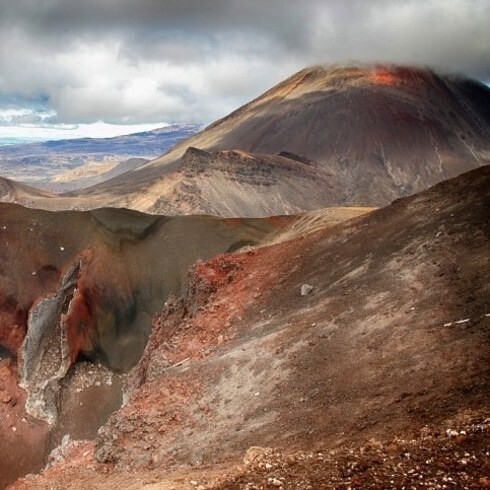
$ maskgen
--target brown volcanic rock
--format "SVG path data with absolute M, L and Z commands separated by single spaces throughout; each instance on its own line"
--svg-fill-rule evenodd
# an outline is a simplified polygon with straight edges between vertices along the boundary
M 266 210 L 278 212 L 273 214 L 294 214 L 307 209 L 316 208 L 317 204 L 322 201 L 326 188 L 332 191 L 333 185 L 329 180 L 332 176 L 327 174 L 317 165 L 296 155 L 288 154 L 274 155 L 256 154 L 235 150 L 209 152 L 189 147 L 183 157 L 179 178 L 176 185 L 169 187 L 152 206 L 151 211 L 167 209 L 170 214 L 175 213 L 178 208 L 178 213 L 206 213 L 214 215 L 237 216 L 243 215 L 246 209 L 246 215 L 257 216 L 268 214 Z
M 188 489 L 201 483 L 207 488 L 241 488 L 249 483 L 272 489 L 280 477 L 293 488 L 335 487 L 401 488 L 423 475 L 437 488 L 451 479 L 470 489 L 486 484 L 488 431 L 489 363 L 489 263 L 490 167 L 484 167 L 443 183 L 423 193 L 332 228 L 318 230 L 314 219 L 313 232 L 306 234 L 308 219 L 299 221 L 305 234 L 290 241 L 197 263 L 190 272 L 189 295 L 184 299 L 170 299 L 155 324 L 140 365 L 133 371 L 127 389 L 128 403 L 100 430 L 94 455 L 88 450 L 85 460 L 93 472 L 71 463 L 46 472 L 45 477 L 23 481 L 19 488 L 50 488 L 54 483 L 76 488 L 102 488 L 111 482 L 139 488 L 149 481 Z M 314 286 L 306 297 L 300 294 L 302 284 Z M 237 466 L 245 453 L 247 466 Z
M 152 315 L 170 293 L 180 294 L 184 291 L 187 269 L 196 259 L 213 256 L 217 253 L 256 243 L 268 234 L 283 226 L 287 219 L 251 220 L 225 220 L 206 217 L 183 217 L 169 218 L 146 215 L 129 210 L 101 209 L 88 212 L 63 212 L 55 213 L 25 208 L 16 205 L 0 204 L 0 232 L 3 245 L 0 251 L 0 343 L 16 353 L 26 332 L 28 316 L 34 316 L 36 305 L 64 290 L 63 279 L 66 283 L 66 295 L 71 309 L 61 312 L 65 317 L 68 332 L 89 333 L 99 327 L 98 339 L 68 335 L 72 344 L 72 357 L 76 358 L 80 350 L 90 355 L 105 344 L 111 345 L 117 333 L 130 332 L 135 324 L 148 332 Z M 135 354 L 123 354 L 121 359 L 112 359 L 106 351 L 106 361 L 113 368 L 124 369 L 127 362 L 138 358 L 137 345 L 142 349 L 146 339 L 129 347 Z M 71 275 L 76 286 L 75 290 L 69 292 Z
M 243 107 L 176 146 L 166 154 L 137 170 L 80 193 L 80 197 L 104 200 L 114 205 L 174 214 L 195 212 L 247 216 L 281 214 L 334 206 L 384 206 L 394 199 L 421 191 L 438 182 L 489 162 L 490 144 L 490 90 L 485 85 L 467 79 L 440 76 L 428 70 L 399 67 L 316 67 L 301 71 Z M 197 173 L 189 172 L 191 159 L 202 170 Z
M 19 202 L 28 204 L 38 199 L 54 198 L 56 195 L 47 191 L 41 190 L 19 182 L 12 181 L 12 180 L 0 177 L 0 201 L 3 202 L 17 203 Z
M 485 167 L 332 229 L 316 232 L 295 240 L 233 256 L 218 256 L 206 264 L 200 263 L 191 271 L 188 300 L 170 302 L 154 326 L 153 336 L 129 387 L 130 403 L 112 417 L 98 439 L 98 459 L 136 467 L 195 462 L 217 462 L 243 453 L 250 445 L 301 449 L 322 448 L 411 433 L 429 423 L 437 424 L 465 409 L 483 409 L 489 393 L 489 267 L 490 167 Z M 311 293 L 302 297 L 300 293 L 302 283 L 314 286 Z M 166 406 L 162 412 L 151 407 Z
M 11 465 L 11 458 L 0 458 L 0 472 L 7 480 L 26 471 L 38 470 L 52 444 L 65 434 L 59 423 L 73 436 L 71 416 L 82 413 L 79 424 L 88 430 L 75 432 L 94 436 L 97 429 L 117 406 L 113 405 L 120 395 L 116 378 L 108 384 L 100 380 L 90 393 L 75 394 L 82 377 L 74 369 L 73 364 L 83 361 L 101 363 L 117 372 L 128 370 L 138 361 L 150 333 L 152 319 L 170 293 L 181 294 L 185 291 L 188 267 L 198 259 L 204 259 L 226 251 L 257 243 L 269 234 L 283 227 L 288 219 L 246 220 L 240 219 L 226 220 L 208 217 L 175 217 L 151 216 L 123 209 L 101 209 L 88 212 L 69 211 L 56 213 L 25 208 L 14 204 L 1 203 L 0 211 L 0 358 L 18 359 L 19 380 L 24 391 L 17 387 L 17 363 L 13 369 L 14 391 L 0 378 L 0 415 L 6 414 L 0 421 L 0 452 L 7 452 L 7 444 L 16 443 L 16 465 Z M 30 457 L 29 441 L 37 441 L 36 457 Z M 49 440 L 47 425 L 32 417 L 50 422 L 54 427 Z M 16 424 L 14 433 L 10 421 L 24 418 L 26 422 Z M 10 401 L 19 405 L 10 415 Z M 95 366 L 89 372 L 103 369 Z M 7 372 L 2 368 L 0 377 Z

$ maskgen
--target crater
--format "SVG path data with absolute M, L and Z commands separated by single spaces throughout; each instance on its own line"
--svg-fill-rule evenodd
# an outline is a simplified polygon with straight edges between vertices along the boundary
M 279 220 L 222 219 L 206 217 L 174 217 L 151 216 L 122 209 L 107 209 L 88 212 L 67 212 L 53 213 L 0 203 L 4 227 L 2 238 L 11 245 L 0 249 L 0 359 L 8 359 L 16 391 L 11 398 L 16 406 L 2 405 L 10 417 L 0 418 L 0 436 L 5 441 L 15 435 L 16 454 L 21 455 L 14 468 L 9 460 L 0 459 L 0 474 L 7 474 L 10 482 L 29 472 L 38 471 L 47 462 L 49 454 L 68 435 L 73 439 L 92 439 L 114 410 L 121 406 L 123 398 L 122 387 L 126 375 L 141 357 L 150 333 L 153 316 L 160 310 L 171 293 L 182 297 L 186 291 L 188 270 L 194 262 L 250 244 L 256 244 L 285 225 Z M 28 227 L 17 224 L 36 222 L 36 241 L 31 240 Z M 7 420 L 17 420 L 14 433 Z M 36 456 L 30 453 L 35 440 Z M 7 483 L 0 479 L 0 487 Z

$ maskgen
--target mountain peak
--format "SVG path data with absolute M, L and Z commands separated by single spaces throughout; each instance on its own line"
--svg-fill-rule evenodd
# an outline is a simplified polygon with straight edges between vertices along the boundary
M 314 90 L 325 90 L 374 85 L 397 86 L 411 86 L 432 83 L 436 75 L 431 69 L 418 67 L 390 64 L 373 64 L 367 65 L 354 64 L 350 65 L 317 65 L 303 69 L 277 85 L 261 97 L 301 95 Z
M 169 152 L 135 170 L 78 193 L 78 199 L 166 214 L 201 213 L 222 215 L 257 216 L 294 213 L 330 206 L 383 206 L 398 198 L 419 192 L 441 181 L 490 162 L 490 89 L 463 77 L 445 76 L 425 68 L 385 64 L 357 65 L 351 64 L 305 68 L 197 134 L 173 147 Z M 287 156 L 300 155 L 300 160 Z

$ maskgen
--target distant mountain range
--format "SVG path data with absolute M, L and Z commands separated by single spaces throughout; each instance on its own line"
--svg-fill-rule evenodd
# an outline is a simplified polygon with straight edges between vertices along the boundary
M 0 146 L 0 176 L 57 191 L 69 190 L 98 183 L 106 178 L 114 177 L 160 155 L 182 140 L 192 135 L 200 129 L 199 125 L 187 124 L 177 124 L 149 131 L 109 138 L 82 138 Z M 130 161 L 117 170 L 115 168 L 120 162 Z M 106 172 L 110 172 L 107 177 L 102 177 Z
M 14 137 L 11 136 L 5 137 L 0 134 L 0 146 L 25 144 L 36 143 L 42 142 L 47 140 L 45 138 L 33 137 L 28 136 Z

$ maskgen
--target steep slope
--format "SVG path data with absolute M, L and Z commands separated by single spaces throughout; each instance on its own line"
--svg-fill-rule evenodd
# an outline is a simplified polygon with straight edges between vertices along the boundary
M 0 489 L 7 480 L 40 468 L 53 444 L 57 445 L 62 436 L 92 437 L 111 411 L 121 405 L 121 387 L 116 374 L 126 371 L 138 361 L 150 333 L 152 316 L 161 308 L 168 294 L 184 294 L 188 267 L 197 260 L 209 258 L 219 253 L 258 243 L 261 239 L 283 227 L 287 219 L 278 218 L 263 220 L 226 220 L 207 217 L 174 217 L 150 216 L 132 211 L 116 209 L 100 209 L 89 212 L 48 212 L 2 203 L 0 209 L 0 396 Z M 91 393 L 74 405 L 71 398 L 81 386 L 91 388 Z M 78 410 L 82 410 L 83 422 L 79 422 Z M 17 377 L 23 389 L 17 386 Z
M 150 341 L 126 385 L 127 404 L 113 415 L 99 432 L 95 446 L 87 442 L 65 446 L 67 462 L 37 478 L 25 480 L 15 488 L 88 487 L 103 488 L 110 484 L 138 488 L 167 488 L 253 488 L 256 483 L 259 488 L 405 488 L 422 480 L 438 488 L 450 481 L 460 488 L 486 488 L 488 481 L 488 438 L 490 283 L 490 166 L 460 176 L 413 197 L 402 199 L 383 209 L 320 231 L 312 220 L 313 231 L 289 241 L 236 254 L 225 254 L 195 265 L 190 272 L 187 297 L 170 299 L 154 324 Z M 296 450 L 310 451 L 293 455 Z
M 317 67 L 303 70 L 228 116 L 174 147 L 171 151 L 141 168 L 83 192 L 83 197 L 104 199 L 114 205 L 172 214 L 191 212 L 252 216 L 290 213 L 330 206 L 384 206 L 394 199 L 421 191 L 438 182 L 489 162 L 490 146 L 490 88 L 469 79 L 440 76 L 428 70 L 399 67 L 353 67 Z M 189 160 L 200 168 L 198 173 L 189 172 Z M 267 179 L 249 177 L 266 173 Z
M 21 202 L 26 205 L 31 204 L 38 200 L 44 201 L 49 200 L 55 197 L 54 194 L 25 184 L 1 177 L 0 178 L 0 201 L 6 203 L 16 203 Z

